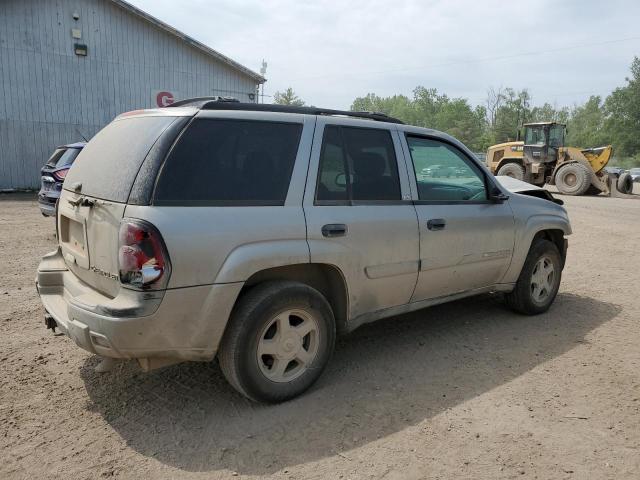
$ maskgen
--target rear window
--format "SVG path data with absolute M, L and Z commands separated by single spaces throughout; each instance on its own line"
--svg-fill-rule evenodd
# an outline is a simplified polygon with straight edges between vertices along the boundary
M 117 120 L 109 124 L 95 136 L 91 140 L 81 152 L 65 180 L 64 187 L 68 188 L 71 184 L 78 182 L 82 184 L 81 192 L 86 195 L 117 202 L 126 202 L 133 183 L 142 163 L 150 149 L 161 134 L 177 118 L 166 116 L 150 116 L 148 117 L 134 117 Z
M 46 165 L 50 167 L 55 167 L 56 164 L 65 151 L 65 149 L 63 148 L 57 148 L 53 153 L 49 159 L 47 160 Z
M 80 152 L 82 150 L 75 148 L 63 148 L 57 150 L 47 163 L 48 166 L 59 169 L 60 168 L 68 167 L 74 163 L 74 161 Z
M 302 124 L 273 122 L 220 119 L 198 119 L 185 131 L 173 149 L 163 168 L 155 192 L 154 205 L 283 205 L 287 194 L 302 128 Z

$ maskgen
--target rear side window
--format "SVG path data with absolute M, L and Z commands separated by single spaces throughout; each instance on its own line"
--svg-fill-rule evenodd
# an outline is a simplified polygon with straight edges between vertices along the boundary
M 284 205 L 302 131 L 302 124 L 221 119 L 196 119 L 180 138 L 163 166 L 154 197 L 154 205 Z
M 114 121 L 96 134 L 80 153 L 66 177 L 64 184 L 65 188 L 77 182 L 82 184 L 81 193 L 103 199 L 123 203 L 127 201 L 131 188 L 142 163 L 153 145 L 162 133 L 177 118 L 168 116 L 150 116 L 125 118 Z
M 386 201 L 401 200 L 401 192 L 396 157 L 390 132 L 386 130 L 366 128 L 327 126 L 324 131 L 319 170 L 316 198 L 317 202 L 374 201 Z

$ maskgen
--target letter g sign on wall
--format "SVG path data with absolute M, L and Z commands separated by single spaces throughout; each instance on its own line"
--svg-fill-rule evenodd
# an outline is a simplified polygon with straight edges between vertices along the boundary
M 153 103 L 153 107 L 165 107 L 175 103 L 176 93 L 164 90 L 157 90 L 153 92 L 152 99 Z

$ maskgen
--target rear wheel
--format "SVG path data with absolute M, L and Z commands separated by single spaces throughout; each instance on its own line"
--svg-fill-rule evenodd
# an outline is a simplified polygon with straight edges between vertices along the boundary
M 332 311 L 327 301 L 317 290 L 298 282 L 269 282 L 253 288 L 242 298 L 235 309 L 222 341 L 218 357 L 224 375 L 234 388 L 252 400 L 272 403 L 284 401 L 303 393 L 319 378 L 333 351 L 335 340 L 335 323 Z
M 592 173 L 588 166 L 579 163 L 569 163 L 559 168 L 555 175 L 555 183 L 559 191 L 564 194 L 577 196 L 585 194 L 591 185 L 591 177 Z
M 562 262 L 560 254 L 555 244 L 545 239 L 538 239 L 531 247 L 515 287 L 513 291 L 505 295 L 505 299 L 508 306 L 517 312 L 529 315 L 539 314 L 547 311 L 555 299 L 560 284 L 562 268 Z
M 497 173 L 498 176 L 507 176 L 523 181 L 525 174 L 525 170 L 523 166 L 517 163 L 512 162 L 503 165 L 499 169 Z
M 618 177 L 617 182 L 617 187 L 618 191 L 624 194 L 631 194 L 633 190 L 633 180 L 629 172 L 624 172 Z

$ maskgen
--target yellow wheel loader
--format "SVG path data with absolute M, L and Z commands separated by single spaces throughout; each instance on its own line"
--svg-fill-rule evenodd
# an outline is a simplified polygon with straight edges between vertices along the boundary
M 600 147 L 583 149 L 565 146 L 566 125 L 554 122 L 524 123 L 524 141 L 517 141 L 499 144 L 489 147 L 486 158 L 487 165 L 495 175 L 507 175 L 541 187 L 545 184 L 555 185 L 561 193 L 569 195 L 594 195 L 602 193 L 609 194 L 615 193 L 630 194 L 633 187 L 632 177 L 626 172 L 618 176 L 607 174 L 604 168 L 612 156 L 613 150 L 611 145 Z

